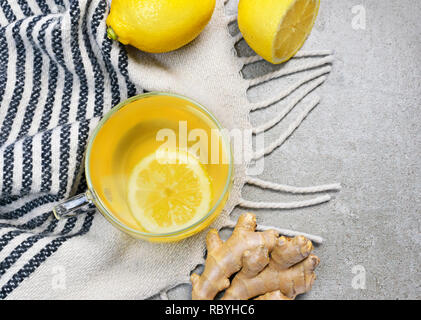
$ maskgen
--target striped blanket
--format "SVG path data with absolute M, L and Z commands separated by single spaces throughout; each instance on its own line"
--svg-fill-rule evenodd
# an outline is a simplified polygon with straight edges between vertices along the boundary
M 50 211 L 53 205 L 68 197 L 86 189 L 82 161 L 89 134 L 103 114 L 122 100 L 141 92 L 128 76 L 128 58 L 124 47 L 108 39 L 106 35 L 105 17 L 108 13 L 107 0 L 0 0 L 0 220 L 0 299 L 4 299 L 28 277 L 51 255 L 70 238 L 86 233 L 91 227 L 94 216 L 88 209 L 85 214 L 59 222 L 53 218 Z

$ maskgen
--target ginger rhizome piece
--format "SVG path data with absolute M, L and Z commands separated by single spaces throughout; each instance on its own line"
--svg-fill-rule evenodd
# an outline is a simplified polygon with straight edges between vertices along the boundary
M 250 213 L 241 215 L 231 237 L 225 243 L 221 240 L 216 230 L 211 230 L 207 237 L 207 246 L 208 252 L 204 271 L 201 276 L 193 274 L 191 278 L 193 288 L 192 293 L 192 299 L 214 299 L 217 293 L 226 289 L 223 299 L 230 300 L 242 300 L 254 298 L 268 300 L 292 300 L 298 295 L 309 291 L 315 279 L 314 271 L 319 263 L 319 259 L 311 253 L 313 246 L 311 241 L 300 235 L 294 238 L 278 237 L 277 231 L 271 230 L 256 233 L 256 220 L 254 215 Z M 230 283 L 230 277 L 236 274 Z
M 217 293 L 229 287 L 230 283 L 229 278 L 243 267 L 243 255 L 245 251 L 254 249 L 262 246 L 272 251 L 277 239 L 277 233 L 273 230 L 262 232 L 255 232 L 256 224 L 255 216 L 251 214 L 244 214 L 239 218 L 231 236 L 225 243 L 220 238 L 217 230 L 211 229 L 207 236 L 206 242 L 208 252 L 204 271 L 201 276 L 192 273 L 191 280 L 193 286 L 192 297 L 195 300 L 213 300 Z
M 311 241 L 301 236 L 292 239 L 284 237 L 279 238 L 273 249 L 269 259 L 263 249 L 243 255 L 243 265 L 250 270 L 249 264 L 251 260 L 255 261 L 260 259 L 261 263 L 266 262 L 262 269 L 255 268 L 253 272 L 244 273 L 242 269 L 232 280 L 231 285 L 225 293 L 222 299 L 233 300 L 243 300 L 248 299 L 274 291 L 278 291 L 288 298 L 293 299 L 299 294 L 305 293 L 310 290 L 315 279 L 315 275 L 314 271 L 320 260 L 315 256 L 310 254 L 313 248 Z

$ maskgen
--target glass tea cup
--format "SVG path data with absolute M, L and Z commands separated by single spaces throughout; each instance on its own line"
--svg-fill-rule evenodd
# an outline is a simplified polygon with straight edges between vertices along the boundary
M 209 226 L 216 217 L 221 213 L 228 198 L 232 182 L 233 172 L 233 161 L 230 143 L 219 122 L 205 107 L 190 99 L 179 95 L 159 92 L 151 92 L 132 97 L 122 102 L 109 111 L 98 124 L 89 140 L 85 158 L 85 172 L 88 190 L 84 193 L 71 198 L 56 206 L 53 210 L 54 215 L 58 219 L 75 215 L 82 208 L 90 204 L 94 204 L 98 210 L 109 222 L 122 231 L 134 237 L 155 242 L 167 242 L 180 240 L 193 235 Z M 163 144 L 162 139 L 157 138 L 164 130 L 173 130 L 179 147 L 183 144 L 188 148 L 195 144 L 195 139 L 190 139 L 189 133 L 203 132 L 206 140 L 200 142 L 208 147 L 204 156 L 200 156 L 201 165 L 206 169 L 211 183 L 212 195 L 208 211 L 204 215 L 179 229 L 161 233 L 151 232 L 142 226 L 142 221 L 138 219 L 129 204 L 128 197 L 129 179 L 130 175 L 141 158 L 156 151 Z M 211 155 L 216 152 L 215 145 L 218 149 L 217 162 Z

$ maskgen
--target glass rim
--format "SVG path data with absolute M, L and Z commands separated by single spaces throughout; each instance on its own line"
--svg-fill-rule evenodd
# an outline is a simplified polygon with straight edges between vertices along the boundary
M 215 211 L 224 199 L 231 185 L 233 170 L 233 159 L 231 145 L 227 137 L 223 132 L 223 128 L 219 122 L 211 112 L 205 107 L 196 101 L 182 95 L 165 92 L 154 91 L 136 95 L 121 102 L 109 110 L 98 123 L 90 137 L 87 144 L 85 160 L 85 173 L 88 189 L 92 196 L 94 201 L 94 204 L 104 216 L 110 220 L 122 229 L 139 236 L 149 238 L 169 237 L 179 235 L 187 231 L 191 230 L 205 222 Z M 104 204 L 96 192 L 92 184 L 90 177 L 90 171 L 89 164 L 93 143 L 98 133 L 111 116 L 130 103 L 150 96 L 165 96 L 178 98 L 191 103 L 197 107 L 209 117 L 216 126 L 221 135 L 227 151 L 229 169 L 228 174 L 223 191 L 217 201 L 204 217 L 185 228 L 171 232 L 165 233 L 155 233 L 143 232 L 132 228 L 126 225 L 116 218 Z

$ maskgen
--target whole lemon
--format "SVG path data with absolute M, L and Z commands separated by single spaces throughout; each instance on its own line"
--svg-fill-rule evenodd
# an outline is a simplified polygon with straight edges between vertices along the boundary
M 202 31 L 209 21 L 213 13 L 215 6 L 215 0 L 112 0 L 110 12 L 106 22 L 109 27 L 107 31 L 110 38 L 117 40 L 124 44 L 129 44 L 143 51 L 154 53 L 160 53 L 175 50 L 185 45 L 195 39 Z

